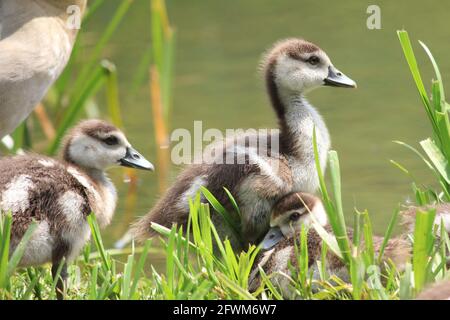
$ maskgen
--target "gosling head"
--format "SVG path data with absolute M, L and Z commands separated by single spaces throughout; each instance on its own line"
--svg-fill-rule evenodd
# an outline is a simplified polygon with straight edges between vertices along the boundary
M 313 89 L 324 86 L 328 86 L 352 88 L 356 88 L 356 83 L 337 69 L 334 66 L 326 53 L 314 44 L 302 39 L 291 38 L 279 41 L 269 51 L 266 55 L 263 63 L 268 80 L 274 82 L 279 89 L 287 90 L 291 92 L 296 92 L 305 93 Z
M 270 229 L 262 242 L 262 247 L 264 250 L 268 250 L 277 244 L 281 239 L 290 237 L 301 230 L 302 225 L 310 226 L 315 221 L 324 227 L 328 222 L 326 212 L 321 200 L 317 197 L 311 194 L 298 192 L 293 192 L 280 199 L 274 206 L 271 213 L 270 225 Z
M 133 148 L 124 135 L 119 129 L 105 121 L 99 120 L 86 120 L 81 122 L 70 131 L 63 144 L 63 157 L 66 162 L 72 163 L 82 168 L 89 170 L 104 170 L 113 166 L 123 166 L 146 170 L 154 170 L 153 165 L 148 161 L 137 151 Z

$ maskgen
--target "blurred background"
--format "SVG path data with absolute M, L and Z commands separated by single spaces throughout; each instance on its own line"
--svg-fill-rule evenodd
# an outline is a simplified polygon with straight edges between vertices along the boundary
M 108 247 L 123 235 L 132 221 L 148 212 L 163 190 L 174 180 L 180 168 L 164 164 L 171 149 L 164 149 L 168 135 L 175 128 L 185 128 L 192 132 L 194 120 L 203 120 L 203 128 L 276 128 L 276 120 L 265 93 L 263 81 L 257 70 L 261 54 L 276 40 L 287 37 L 302 37 L 315 43 L 327 52 L 335 66 L 358 83 L 358 90 L 344 90 L 325 88 L 312 92 L 308 97 L 324 117 L 332 137 L 332 148 L 338 151 L 341 165 L 344 205 L 347 217 L 351 219 L 354 209 L 369 209 L 376 232 L 384 230 L 394 209 L 412 197 L 411 179 L 390 163 L 391 158 L 409 169 L 420 183 L 432 185 L 432 174 L 415 154 L 391 141 L 400 140 L 417 147 L 419 141 L 431 136 L 431 130 L 399 44 L 395 30 L 405 28 L 412 38 L 425 83 L 431 85 L 432 67 L 416 40 L 423 40 L 432 51 L 447 82 L 450 69 L 449 50 L 450 31 L 448 24 L 449 2 L 412 0 L 384 1 L 252 0 L 230 1 L 167 0 L 165 10 L 163 1 L 136 0 L 132 1 L 109 0 L 88 2 L 92 11 L 82 26 L 76 49 L 65 78 L 48 95 L 43 104 L 44 112 L 30 117 L 25 130 L 28 144 L 37 152 L 49 150 L 49 133 L 44 130 L 43 119 L 48 118 L 56 129 L 61 117 L 61 108 L 70 108 L 74 97 L 66 93 L 88 81 L 102 59 L 108 59 L 112 64 L 107 65 L 108 79 L 89 93 L 89 98 L 82 101 L 73 120 L 89 116 L 101 117 L 120 123 L 133 145 L 156 165 L 155 174 L 141 172 L 131 173 L 117 168 L 109 172 L 119 191 L 119 205 L 112 224 L 103 234 Z M 368 6 L 374 4 L 381 8 L 381 30 L 369 30 L 366 25 Z M 78 78 L 86 65 L 90 66 L 83 81 Z M 101 39 L 111 31 L 103 44 Z

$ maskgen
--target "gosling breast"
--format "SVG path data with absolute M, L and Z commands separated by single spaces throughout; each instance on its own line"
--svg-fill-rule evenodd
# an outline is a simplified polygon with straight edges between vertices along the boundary
M 27 246 L 23 257 L 20 263 L 21 266 L 37 265 L 52 261 L 53 256 L 64 256 L 70 261 L 77 255 L 90 236 L 90 230 L 87 221 L 87 215 L 105 201 L 110 200 L 112 204 L 108 211 L 103 214 L 112 216 L 116 201 L 115 191 L 108 189 L 103 189 L 74 166 L 64 164 L 48 157 L 29 155 L 10 157 L 0 159 L 0 208 L 3 213 L 11 212 L 13 217 L 11 244 L 13 250 L 33 220 L 37 222 L 38 226 Z M 99 222 L 103 222 L 103 217 L 99 216 Z

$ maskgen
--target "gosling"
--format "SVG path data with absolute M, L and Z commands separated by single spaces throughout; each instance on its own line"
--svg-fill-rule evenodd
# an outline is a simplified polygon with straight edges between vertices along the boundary
M 326 212 L 320 199 L 313 195 L 304 193 L 290 193 L 283 198 L 273 207 L 271 218 L 271 228 L 261 244 L 263 251 L 255 265 L 249 280 L 249 287 L 250 291 L 256 291 L 260 285 L 259 266 L 263 269 L 266 274 L 273 274 L 275 281 L 286 298 L 292 297 L 289 279 L 285 275 L 290 275 L 289 263 L 295 267 L 299 264 L 295 250 L 295 243 L 299 244 L 300 237 L 299 233 L 303 225 L 309 227 L 315 221 L 325 229 L 329 234 L 333 234 L 331 226 L 327 225 Z M 411 251 L 411 246 L 407 238 L 400 237 L 389 240 L 384 252 L 383 258 L 386 262 L 390 260 L 401 270 L 410 259 Z M 314 279 L 319 279 L 319 272 L 315 261 L 321 260 L 322 248 L 322 238 L 314 228 L 307 228 L 308 267 L 312 270 Z M 347 269 L 343 261 L 329 249 L 326 258 L 326 265 L 328 273 L 339 277 L 345 281 L 349 281 Z M 373 236 L 374 253 L 378 254 L 383 242 L 383 237 Z M 353 240 L 353 231 L 349 228 L 347 232 L 350 240 Z
M 419 294 L 416 298 L 416 300 L 450 300 L 450 280 L 444 280 L 431 285 Z
M 326 86 L 352 88 L 356 87 L 356 83 L 335 68 L 327 54 L 313 43 L 300 39 L 293 38 L 277 42 L 269 51 L 263 60 L 263 66 L 267 92 L 279 124 L 280 133 L 255 135 L 249 134 L 238 135 L 231 141 L 209 146 L 205 149 L 214 151 L 205 155 L 211 162 L 191 165 L 183 171 L 173 185 L 157 203 L 151 211 L 134 225 L 133 230 L 135 237 L 142 240 L 157 235 L 150 225 L 156 223 L 170 228 L 174 224 L 182 225 L 186 229 L 189 213 L 188 198 L 193 198 L 203 185 L 230 210 L 234 209 L 224 188 L 228 189 L 235 198 L 240 208 L 244 249 L 250 243 L 258 243 L 269 228 L 270 210 L 281 197 L 292 191 L 317 192 L 318 184 L 312 141 L 314 127 L 317 134 L 317 140 L 320 162 L 323 169 L 326 165 L 326 156 L 330 146 L 329 133 L 324 121 L 316 109 L 305 99 L 305 94 L 314 89 Z M 223 223 L 218 214 L 212 218 L 221 232 L 230 237 L 229 231 L 223 230 Z
M 19 265 L 22 267 L 40 265 L 48 262 L 52 263 L 52 273 L 55 278 L 59 265 L 63 263 L 60 275 L 63 281 L 67 278 L 67 264 L 74 260 L 90 237 L 90 229 L 86 217 L 93 211 L 100 226 L 105 227 L 111 222 L 117 201 L 116 189 L 105 173 L 106 169 L 113 166 L 122 166 L 153 171 L 153 165 L 132 147 L 123 133 L 113 125 L 101 120 L 85 120 L 80 123 L 67 134 L 62 146 L 62 161 L 40 155 L 30 154 L 0 158 L 0 213 L 12 212 L 11 253 L 15 249 L 31 222 L 35 220 L 38 225 L 27 245 Z M 62 289 L 62 283 L 58 283 L 58 289 Z

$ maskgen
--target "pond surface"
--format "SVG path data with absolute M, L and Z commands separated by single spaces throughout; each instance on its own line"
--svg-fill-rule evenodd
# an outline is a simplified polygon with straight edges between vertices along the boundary
M 336 66 L 358 83 L 358 90 L 326 88 L 313 91 L 308 97 L 324 117 L 331 133 L 333 149 L 338 151 L 341 165 L 344 205 L 350 222 L 354 207 L 369 210 L 376 232 L 384 231 L 394 207 L 412 197 L 411 179 L 390 163 L 392 158 L 410 170 L 420 183 L 433 184 L 432 175 L 415 155 L 391 141 L 400 140 L 418 147 L 418 141 L 428 137 L 431 131 L 397 39 L 396 30 L 404 28 L 410 32 L 427 87 L 432 82 L 431 66 L 416 40 L 422 40 L 431 48 L 448 83 L 450 67 L 449 52 L 450 29 L 448 25 L 449 1 L 434 1 L 440 6 L 433 6 L 427 1 L 289 1 L 285 0 L 203 1 L 169 0 L 168 9 L 171 22 L 177 29 L 177 43 L 171 129 L 182 128 L 193 130 L 193 121 L 203 120 L 203 128 L 265 128 L 276 127 L 276 122 L 257 69 L 261 54 L 276 40 L 288 37 L 303 37 L 321 46 L 328 54 Z M 152 117 L 147 84 L 141 86 L 136 95 L 130 96 L 131 84 L 137 63 L 148 45 L 150 37 L 149 0 L 136 0 L 104 54 L 117 65 L 120 79 L 120 88 L 127 134 L 130 140 L 149 160 L 156 161 Z M 109 246 L 123 234 L 133 216 L 124 217 L 126 184 L 122 183 L 121 170 L 110 172 L 120 191 L 120 203 L 113 223 L 104 234 Z M 157 175 L 139 171 L 139 184 L 135 216 L 144 215 L 158 199 Z M 84 27 L 88 33 L 84 45 L 86 50 L 92 48 L 96 32 L 104 28 L 119 1 L 108 0 L 102 11 Z M 381 30 L 370 30 L 366 27 L 367 7 L 371 4 L 378 4 L 381 9 Z M 172 166 L 170 180 L 174 179 L 180 168 Z

